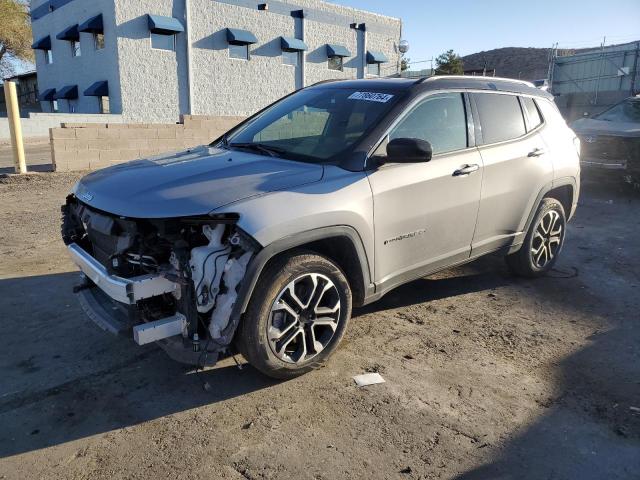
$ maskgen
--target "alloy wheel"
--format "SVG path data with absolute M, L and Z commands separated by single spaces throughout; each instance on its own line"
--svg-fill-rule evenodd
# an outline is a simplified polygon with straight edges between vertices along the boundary
M 537 268 L 542 269 L 550 262 L 551 262 L 558 252 L 562 244 L 563 236 L 563 223 L 559 213 L 554 210 L 550 210 L 542 217 L 535 230 L 531 247 L 531 257 L 533 265 Z
M 341 302 L 339 292 L 333 281 L 326 276 L 318 273 L 309 273 L 296 278 L 283 288 L 278 295 L 272 306 L 267 327 L 267 336 L 269 344 L 273 352 L 279 359 L 288 363 L 300 364 L 316 356 L 327 347 L 337 330 L 340 317 Z

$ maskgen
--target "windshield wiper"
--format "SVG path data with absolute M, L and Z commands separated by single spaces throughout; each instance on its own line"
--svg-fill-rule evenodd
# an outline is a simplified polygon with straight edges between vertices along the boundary
M 257 151 L 268 155 L 274 157 L 278 157 L 282 154 L 287 152 L 284 149 L 277 147 L 260 143 L 229 143 L 225 146 L 230 147 L 242 148 Z

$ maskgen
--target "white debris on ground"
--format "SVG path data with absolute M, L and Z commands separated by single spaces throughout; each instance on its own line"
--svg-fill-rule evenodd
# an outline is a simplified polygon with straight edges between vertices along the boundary
M 352 377 L 356 383 L 358 387 L 360 387 L 377 384 L 386 383 L 382 376 L 378 373 L 367 373 L 363 374 Z

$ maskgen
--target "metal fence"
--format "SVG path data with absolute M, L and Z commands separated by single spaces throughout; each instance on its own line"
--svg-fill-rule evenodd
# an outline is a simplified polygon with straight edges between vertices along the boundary
M 556 49 L 552 53 L 549 76 L 550 91 L 556 96 L 556 102 L 560 108 L 566 112 L 567 116 L 574 117 L 587 113 L 591 114 L 602 110 L 622 99 L 637 94 L 640 90 L 640 41 L 626 44 L 611 46 L 603 46 L 599 49 L 567 56 L 561 51 Z

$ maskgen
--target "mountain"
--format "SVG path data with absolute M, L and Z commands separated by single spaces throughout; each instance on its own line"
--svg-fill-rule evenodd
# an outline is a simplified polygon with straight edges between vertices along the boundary
M 496 69 L 495 76 L 520 79 L 529 81 L 546 78 L 548 71 L 550 49 L 544 48 L 533 48 L 505 47 L 476 53 L 462 57 L 465 70 L 481 70 L 486 67 L 489 70 Z M 561 54 L 566 55 L 573 54 L 587 49 L 581 50 L 563 50 Z

